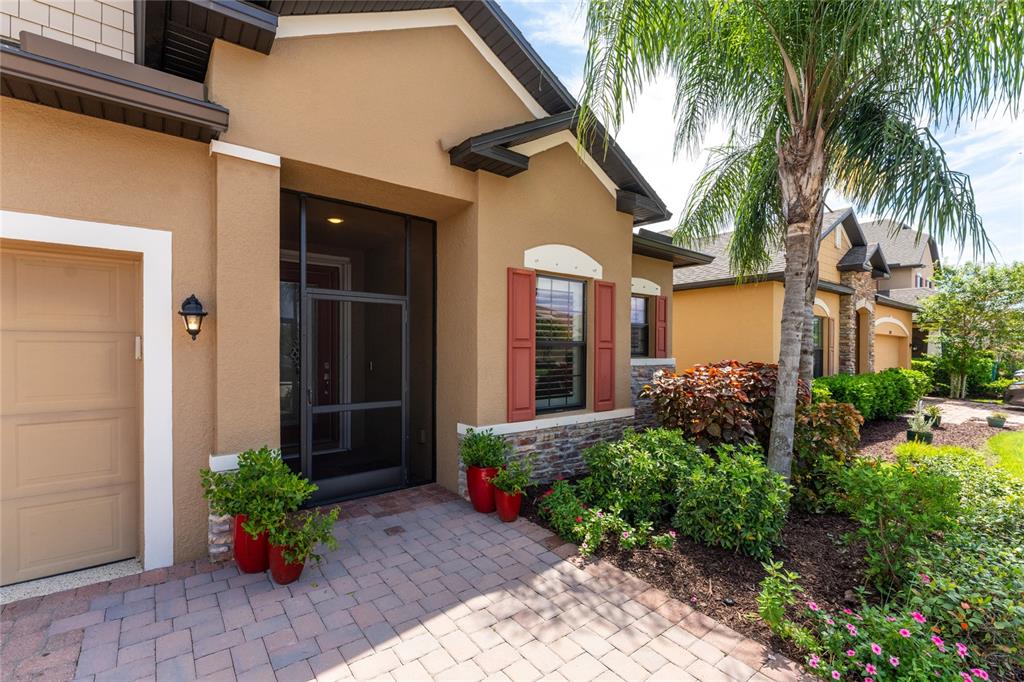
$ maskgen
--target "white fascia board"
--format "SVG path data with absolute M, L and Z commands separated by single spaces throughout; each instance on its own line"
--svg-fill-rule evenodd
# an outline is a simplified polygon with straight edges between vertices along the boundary
M 635 417 L 635 408 L 623 408 L 615 410 L 549 417 L 520 422 L 475 426 L 458 423 L 457 430 L 459 435 L 464 435 L 470 427 L 475 430 L 489 430 L 498 435 L 505 435 L 535 431 L 565 426 L 598 422 Z

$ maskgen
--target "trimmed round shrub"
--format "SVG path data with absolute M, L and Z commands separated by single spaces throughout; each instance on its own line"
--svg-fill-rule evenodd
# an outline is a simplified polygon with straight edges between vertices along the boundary
M 788 484 L 781 476 L 767 468 L 758 446 L 737 447 L 725 445 L 715 448 L 715 458 L 705 454 L 694 461 L 692 466 L 680 476 L 674 525 L 677 531 L 698 541 L 764 559 L 771 557 L 773 546 L 778 542 L 786 517 L 791 494 Z

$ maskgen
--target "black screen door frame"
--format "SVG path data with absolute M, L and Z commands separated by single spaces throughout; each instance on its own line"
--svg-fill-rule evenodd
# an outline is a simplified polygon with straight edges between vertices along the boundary
M 408 408 L 409 392 L 409 328 L 408 299 L 410 283 L 410 219 L 405 215 L 405 295 L 398 295 L 345 291 L 310 287 L 307 278 L 308 254 L 306 197 L 311 196 L 299 192 L 300 210 L 300 241 L 299 258 L 300 280 L 300 395 L 299 406 L 301 430 L 300 445 L 300 464 L 302 473 L 320 487 L 310 500 L 313 505 L 367 493 L 408 486 L 409 420 Z M 401 307 L 401 396 L 399 400 L 328 405 L 314 405 L 313 394 L 316 383 L 311 329 L 314 304 L 319 301 L 330 301 L 379 305 L 396 305 Z M 313 480 L 313 433 L 314 419 L 316 415 L 378 409 L 393 409 L 397 407 L 401 410 L 401 464 L 397 467 L 391 467 L 327 479 Z

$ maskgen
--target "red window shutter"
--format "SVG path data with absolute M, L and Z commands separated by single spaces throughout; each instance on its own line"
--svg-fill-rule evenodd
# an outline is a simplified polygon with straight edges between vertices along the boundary
M 655 297 L 655 314 L 654 318 L 655 340 L 654 357 L 659 358 L 668 358 L 668 351 L 667 304 L 667 297 L 659 295 Z
M 595 281 L 595 328 L 594 411 L 606 411 L 614 408 L 615 398 L 615 286 L 613 282 L 603 281 Z
M 536 275 L 534 271 L 526 269 L 508 268 L 507 337 L 507 418 L 509 422 L 527 421 L 535 418 L 535 331 Z

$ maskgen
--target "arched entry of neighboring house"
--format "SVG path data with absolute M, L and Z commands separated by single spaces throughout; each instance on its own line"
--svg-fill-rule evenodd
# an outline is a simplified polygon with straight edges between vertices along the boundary
M 892 318 L 883 318 L 875 320 L 875 356 L 874 367 L 876 371 L 897 367 L 910 368 L 910 340 L 908 331 L 902 323 Z

